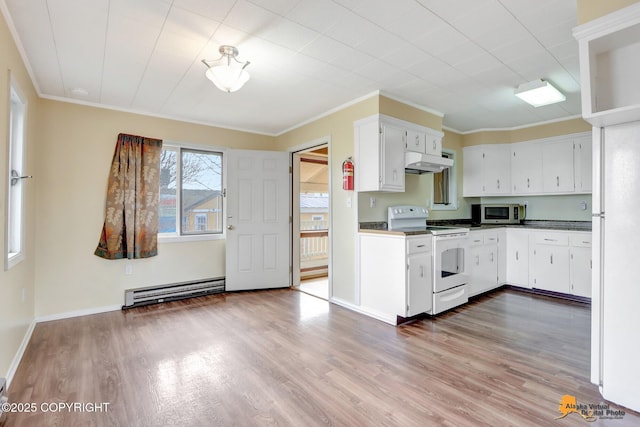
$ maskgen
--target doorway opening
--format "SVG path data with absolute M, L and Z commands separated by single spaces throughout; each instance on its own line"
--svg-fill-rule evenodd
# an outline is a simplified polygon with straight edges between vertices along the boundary
M 330 252 L 330 212 L 329 205 L 330 197 L 328 143 L 293 153 L 293 278 L 293 285 L 299 290 L 326 300 L 330 298 L 329 268 Z

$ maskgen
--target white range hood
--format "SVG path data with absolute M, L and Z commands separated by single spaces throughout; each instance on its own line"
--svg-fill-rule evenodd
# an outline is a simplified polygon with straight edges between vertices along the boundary
M 454 161 L 451 159 L 435 155 L 409 151 L 405 153 L 405 172 L 418 174 L 425 173 L 441 172 L 445 169 L 453 166 Z

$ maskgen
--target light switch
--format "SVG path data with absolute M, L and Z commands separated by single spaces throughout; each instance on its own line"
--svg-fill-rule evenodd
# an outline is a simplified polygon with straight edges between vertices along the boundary
M 347 208 L 351 208 L 352 206 L 352 200 L 350 196 L 348 198 L 347 196 L 346 202 L 346 206 Z
M 376 198 L 374 197 L 370 197 L 370 208 L 375 208 L 376 206 Z

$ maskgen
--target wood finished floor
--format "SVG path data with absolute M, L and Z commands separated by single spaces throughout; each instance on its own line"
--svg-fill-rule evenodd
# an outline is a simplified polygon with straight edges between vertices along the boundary
M 603 399 L 589 381 L 589 306 L 507 290 L 495 292 L 434 319 L 424 319 L 396 328 L 303 293 L 288 289 L 227 294 L 38 324 L 9 390 L 9 402 L 35 403 L 68 402 L 109 402 L 108 412 L 4 413 L 0 427 L 43 426 L 225 426 L 273 425 L 298 426 L 580 426 L 589 425 L 640 426 L 640 415 L 628 411 L 623 420 L 600 420 L 589 424 L 574 413 L 557 421 L 559 401 L 564 394 L 575 395 L 579 403 L 600 403 Z

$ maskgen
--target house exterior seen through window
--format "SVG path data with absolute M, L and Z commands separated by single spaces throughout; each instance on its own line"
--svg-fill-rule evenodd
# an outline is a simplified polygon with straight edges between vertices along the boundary
M 222 153 L 218 152 L 192 149 L 167 145 L 163 149 L 161 158 L 160 194 L 159 207 L 159 234 L 168 236 L 175 235 L 181 236 L 188 235 L 221 234 L 223 230 L 222 161 Z

